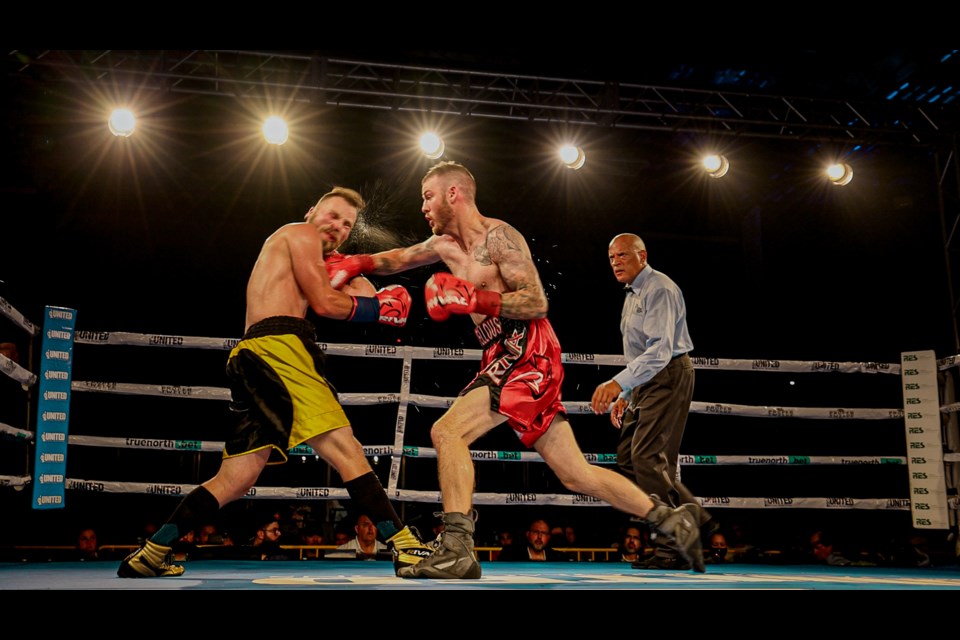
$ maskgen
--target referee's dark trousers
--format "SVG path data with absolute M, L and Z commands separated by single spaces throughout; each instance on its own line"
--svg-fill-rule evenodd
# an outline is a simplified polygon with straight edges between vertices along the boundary
M 632 479 L 648 494 L 654 494 L 674 508 L 684 503 L 697 502 L 695 497 L 677 478 L 678 457 L 694 389 L 695 371 L 689 355 L 683 354 L 673 358 L 663 369 L 648 382 L 634 389 L 623 417 L 620 438 L 617 449 L 617 461 L 620 472 Z M 711 517 L 704 509 L 701 525 Z

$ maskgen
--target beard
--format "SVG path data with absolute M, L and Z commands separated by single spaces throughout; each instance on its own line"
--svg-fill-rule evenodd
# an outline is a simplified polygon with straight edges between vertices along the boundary
M 451 205 L 446 202 L 441 202 L 436 208 L 432 230 L 433 235 L 442 235 L 446 227 L 452 218 L 453 216 L 453 210 Z

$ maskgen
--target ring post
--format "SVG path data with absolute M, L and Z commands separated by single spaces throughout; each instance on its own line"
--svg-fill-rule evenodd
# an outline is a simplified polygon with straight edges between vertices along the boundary
M 948 513 L 941 434 L 941 427 L 937 361 L 933 350 L 901 353 L 901 375 L 903 394 L 911 509 L 914 527 L 918 529 L 949 529 Z
M 35 433 L 35 451 L 32 505 L 34 509 L 64 508 L 65 481 L 72 365 L 76 311 L 71 309 L 47 306 L 44 315 L 38 408 Z

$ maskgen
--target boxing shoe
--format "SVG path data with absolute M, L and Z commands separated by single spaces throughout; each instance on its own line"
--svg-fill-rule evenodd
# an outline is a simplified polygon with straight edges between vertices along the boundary
M 646 519 L 659 533 L 658 542 L 662 542 L 667 547 L 675 550 L 691 565 L 694 571 L 702 573 L 706 571 L 702 551 L 701 534 L 699 526 L 700 518 L 700 505 L 693 503 L 686 503 L 676 508 L 671 508 L 656 497 L 652 495 L 655 507 L 647 514 Z
M 172 577 L 182 575 L 185 570 L 184 566 L 169 564 L 169 560 L 172 556 L 172 548 L 158 544 L 148 540 L 144 545 L 124 558 L 119 566 L 117 575 L 122 578 L 161 577 Z
M 475 520 L 463 513 L 449 512 L 443 515 L 444 528 L 438 537 L 436 550 L 428 557 L 415 564 L 402 567 L 397 570 L 397 575 L 404 578 L 455 579 L 479 579 L 481 575 L 481 568 L 475 554 L 473 537 L 475 529 Z
M 417 530 L 409 526 L 406 526 L 386 541 L 393 555 L 395 571 L 399 577 L 401 568 L 415 565 L 434 553 L 436 547 L 422 541 Z

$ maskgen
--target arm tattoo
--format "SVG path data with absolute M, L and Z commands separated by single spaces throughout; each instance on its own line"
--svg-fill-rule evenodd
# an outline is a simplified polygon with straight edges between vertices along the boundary
M 475 247 L 473 251 L 473 257 L 476 262 L 484 266 L 488 266 L 494 263 L 493 262 L 486 244 L 482 244 Z M 487 242 L 491 241 L 488 234 Z
M 523 254 L 525 243 L 519 233 L 509 225 L 503 224 L 494 228 L 488 233 L 485 244 L 478 247 L 475 251 L 475 259 L 482 264 L 490 264 L 494 261 L 499 262 L 508 261 L 508 254 L 517 253 Z
M 503 224 L 490 231 L 487 237 L 485 251 L 475 251 L 474 256 L 478 261 L 482 255 L 498 266 L 501 276 L 508 288 L 501 300 L 501 312 L 504 317 L 519 319 L 532 319 L 546 316 L 548 305 L 537 271 L 523 237 L 511 225 Z

